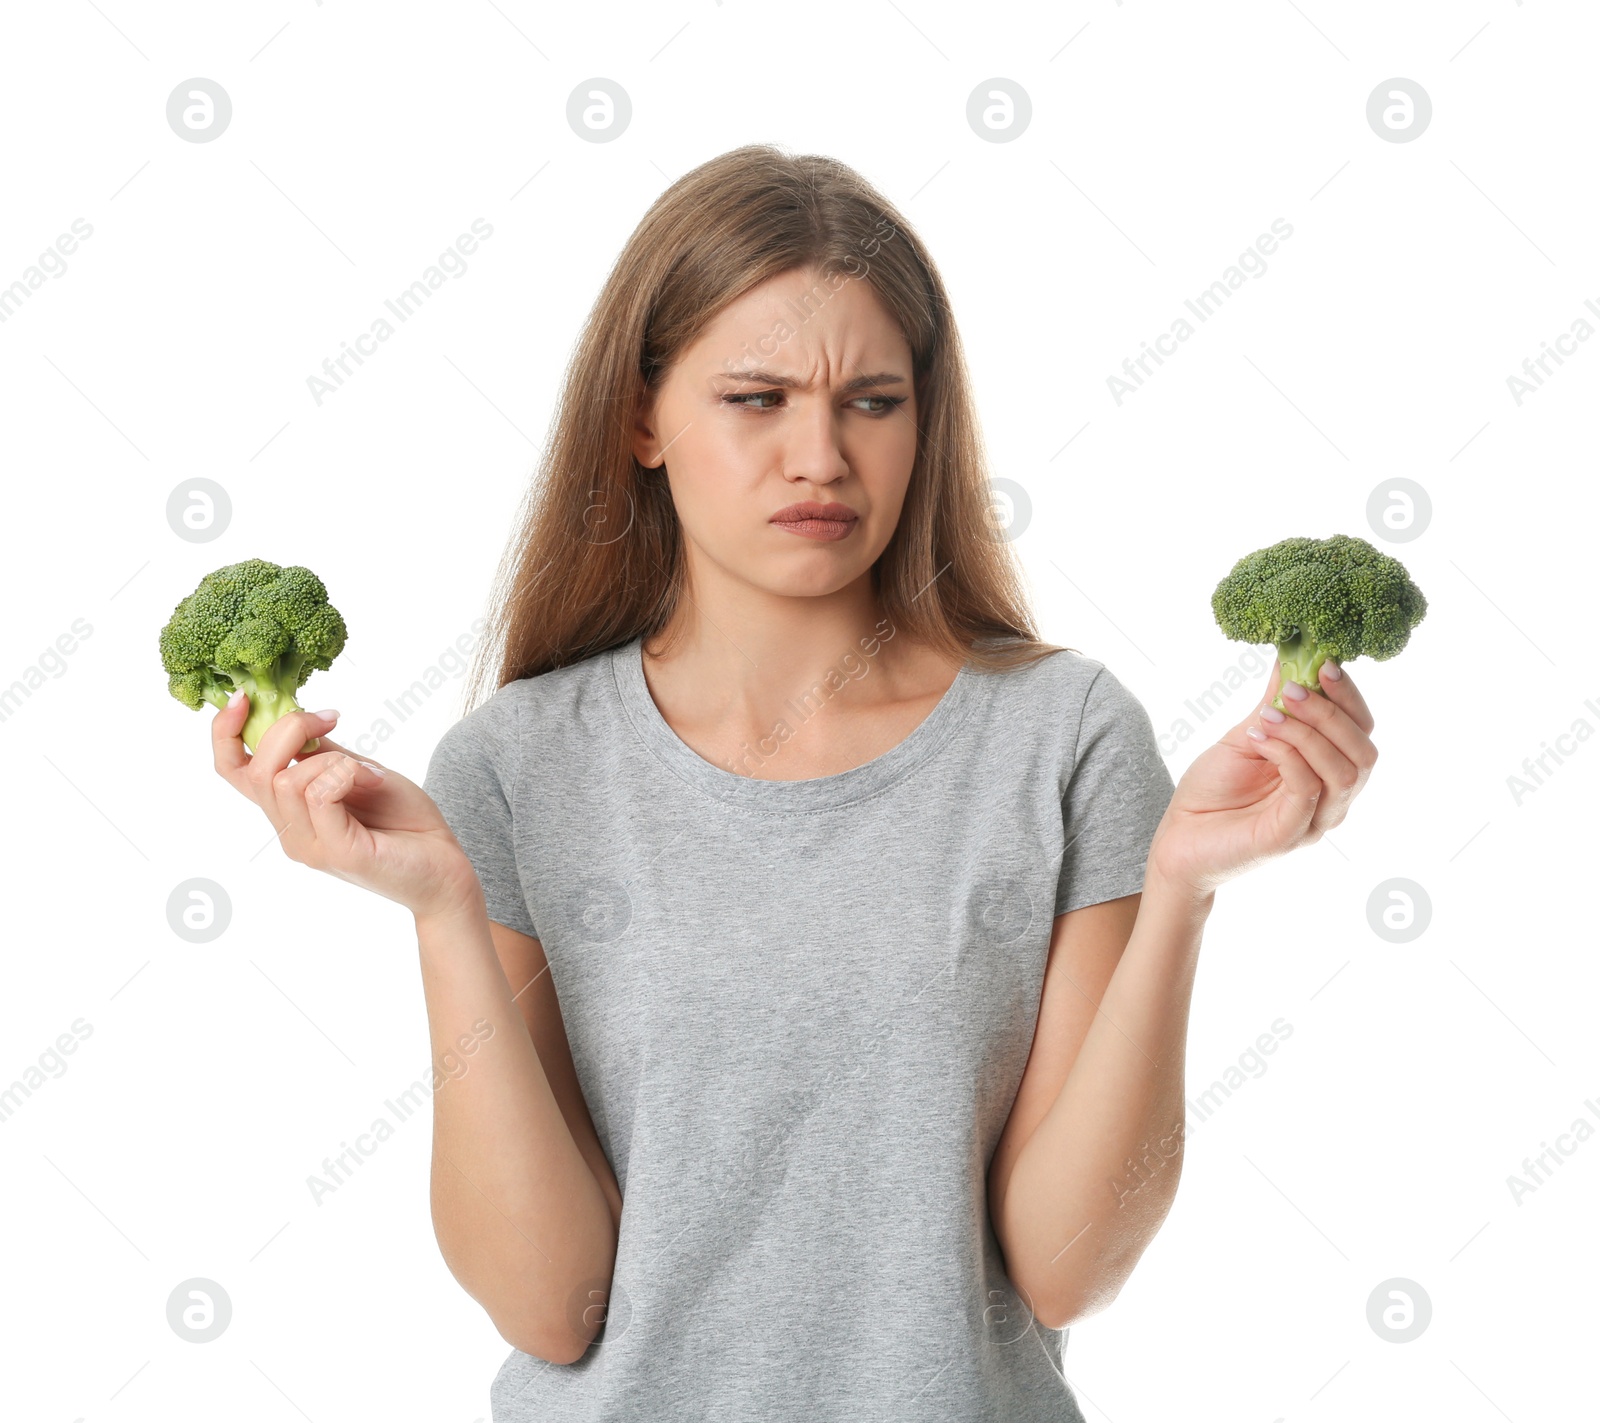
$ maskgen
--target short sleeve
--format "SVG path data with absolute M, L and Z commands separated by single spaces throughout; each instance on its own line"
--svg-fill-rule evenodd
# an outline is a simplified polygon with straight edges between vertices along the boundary
M 1085 698 L 1070 774 L 1062 800 L 1065 844 L 1054 909 L 1055 915 L 1141 891 L 1149 846 L 1176 787 L 1158 749 L 1151 719 L 1142 704 L 1104 665 L 1094 675 Z
M 513 809 L 521 762 L 518 705 L 502 691 L 449 728 L 434 749 L 424 779 L 424 789 L 432 798 L 475 869 L 483 889 L 490 919 L 534 938 L 539 937 L 528 907 L 516 861 Z

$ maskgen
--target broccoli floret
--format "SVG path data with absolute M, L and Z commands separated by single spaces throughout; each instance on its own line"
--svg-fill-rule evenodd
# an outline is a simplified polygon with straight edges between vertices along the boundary
M 1326 539 L 1290 538 L 1243 557 L 1217 586 L 1211 600 L 1217 625 L 1229 639 L 1256 644 L 1275 643 L 1284 683 L 1292 681 L 1320 693 L 1319 668 L 1329 658 L 1340 664 L 1362 655 L 1384 661 L 1400 653 L 1428 609 L 1425 598 L 1400 562 L 1359 538 L 1337 534 Z M 1272 705 L 1283 710 L 1281 687 Z
M 160 634 L 160 650 L 171 696 L 197 711 L 205 701 L 222 708 L 235 690 L 242 689 L 249 697 L 250 709 L 241 734 L 245 745 L 252 753 L 267 729 L 281 717 L 302 709 L 294 695 L 314 670 L 326 670 L 344 647 L 348 630 L 340 613 L 330 604 L 324 583 L 305 566 L 283 567 L 263 559 L 250 559 L 209 572 L 191 594 L 178 603 Z M 314 752 L 320 739 L 307 740 L 300 754 Z

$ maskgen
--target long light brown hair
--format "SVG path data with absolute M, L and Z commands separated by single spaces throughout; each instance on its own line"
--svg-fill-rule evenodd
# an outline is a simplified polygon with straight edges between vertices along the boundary
M 866 281 L 902 330 L 912 353 L 919 442 L 897 529 L 872 569 L 877 598 L 894 632 L 988 671 L 1022 665 L 1061 649 L 1039 640 L 1011 543 L 995 528 L 985 455 L 965 361 L 947 295 L 931 257 L 900 213 L 853 169 L 833 159 L 755 143 L 726 152 L 678 178 L 652 205 L 618 256 L 572 355 L 549 440 L 495 578 L 485 630 L 468 684 L 468 706 L 486 691 L 597 655 L 643 633 L 648 644 L 678 607 L 686 571 L 680 526 L 663 472 L 643 468 L 634 457 L 630 430 L 640 402 L 723 307 L 773 276 L 800 269 Z

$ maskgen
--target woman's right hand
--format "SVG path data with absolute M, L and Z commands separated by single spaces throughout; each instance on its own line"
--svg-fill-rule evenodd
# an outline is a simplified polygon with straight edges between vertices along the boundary
M 358 757 L 326 738 L 338 714 L 298 711 L 279 719 L 264 733 L 253 755 L 246 750 L 240 734 L 248 714 L 248 698 L 240 695 L 212 719 L 215 770 L 266 813 L 288 858 L 361 886 L 408 907 L 419 917 L 468 907 L 482 894 L 476 875 L 436 805 L 420 786 L 399 774 Z M 300 750 L 311 738 L 321 738 L 316 750 L 301 757 Z

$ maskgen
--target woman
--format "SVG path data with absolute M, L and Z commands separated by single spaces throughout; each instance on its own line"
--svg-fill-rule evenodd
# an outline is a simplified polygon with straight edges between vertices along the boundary
M 889 204 L 843 164 L 752 145 L 703 164 L 662 194 L 625 247 L 576 350 L 547 457 L 506 557 L 480 678 L 498 689 L 442 738 L 421 787 L 328 741 L 336 713 L 297 713 L 272 727 L 251 759 L 239 741 L 243 701 L 215 717 L 217 768 L 271 815 L 289 857 L 375 890 L 414 911 L 434 1054 L 474 1053 L 436 1094 L 432 1212 L 443 1257 L 514 1349 L 491 1390 L 497 1419 L 1054 1420 L 1082 1418 L 1060 1367 L 1067 1327 L 1113 1300 L 1168 1211 L 1181 1169 L 1186 1018 L 1203 926 L 1220 883 L 1339 824 L 1376 760 L 1363 698 L 1329 662 L 1320 695 L 1271 711 L 1277 667 L 1256 709 L 1172 785 L 1142 706 L 1101 662 L 1038 640 L 1007 543 L 993 533 L 977 420 L 947 297 L 929 255 Z

